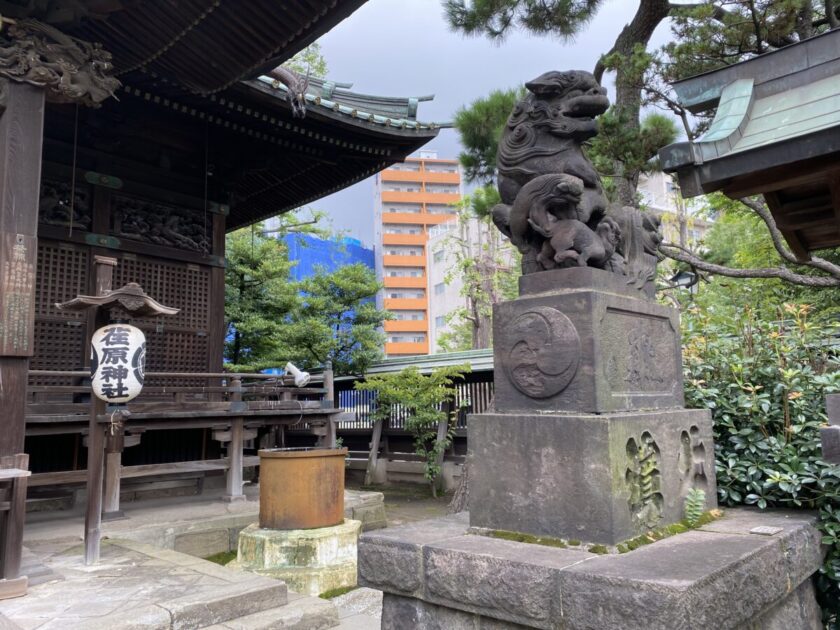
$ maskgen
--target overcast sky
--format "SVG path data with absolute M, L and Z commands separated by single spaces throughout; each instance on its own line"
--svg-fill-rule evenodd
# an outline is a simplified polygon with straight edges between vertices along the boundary
M 440 0 L 370 0 L 320 40 L 329 69 L 329 79 L 353 83 L 353 91 L 377 95 L 406 96 L 435 95 L 434 101 L 419 103 L 418 120 L 439 122 L 451 121 L 456 110 L 496 89 L 516 86 L 549 70 L 581 69 L 591 71 L 600 55 L 608 50 L 623 27 L 632 17 L 638 4 L 636 0 L 613 0 L 604 2 L 597 16 L 574 42 L 563 42 L 555 38 L 531 36 L 515 31 L 500 45 L 481 37 L 464 37 L 451 31 L 444 18 Z M 313 203 L 313 207 L 324 210 L 330 215 L 333 227 L 361 240 L 367 246 L 373 246 L 373 178 Z M 460 150 L 457 132 L 443 129 L 437 138 L 424 148 L 438 150 L 440 158 L 456 158 Z M 658 42 L 667 37 L 667 27 L 662 24 L 653 41 Z

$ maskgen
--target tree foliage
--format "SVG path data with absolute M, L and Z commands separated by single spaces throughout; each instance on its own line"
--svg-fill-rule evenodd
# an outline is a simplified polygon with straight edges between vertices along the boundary
M 822 460 L 819 426 L 826 422 L 824 394 L 840 391 L 840 350 L 837 345 L 838 325 L 815 325 L 810 319 L 810 307 L 793 303 L 762 312 L 741 302 L 738 314 L 714 308 L 691 309 L 683 315 L 686 406 L 711 410 L 713 415 L 718 496 L 721 505 L 747 504 L 765 507 L 789 507 L 820 510 L 819 526 L 830 549 L 818 583 L 826 621 L 836 628 L 836 615 L 840 607 L 840 514 L 840 468 Z
M 282 329 L 282 334 L 290 349 L 290 356 L 305 368 L 319 366 L 331 360 L 336 374 L 363 374 L 371 364 L 381 359 L 384 336 L 381 329 L 384 320 L 391 317 L 390 313 L 376 308 L 374 298 L 380 287 L 374 271 L 362 264 L 358 263 L 341 267 L 330 273 L 320 270 L 314 275 L 296 284 L 298 299 Z
M 359 374 L 382 356 L 383 335 L 379 329 L 389 314 L 376 308 L 373 300 L 380 287 L 373 271 L 361 265 L 348 265 L 329 273 L 319 269 L 315 275 L 298 282 L 291 281 L 290 271 L 295 263 L 289 261 L 287 246 L 257 225 L 233 232 L 226 239 L 225 301 L 226 335 L 225 356 L 231 368 L 244 371 L 281 366 L 291 360 L 304 369 L 322 366 L 329 360 L 337 374 Z M 282 236 L 291 231 L 324 235 L 324 230 L 315 225 L 321 213 L 313 213 L 312 220 L 301 220 L 294 215 L 283 215 L 280 228 L 269 232 Z
M 601 0 L 445 0 L 444 5 L 446 14 L 453 28 L 470 35 L 484 35 L 492 39 L 502 39 L 513 29 L 520 28 L 532 33 L 552 35 L 565 40 L 571 39 L 593 18 L 598 7 L 602 4 Z
M 460 153 L 459 158 L 466 181 L 487 184 L 494 182 L 496 177 L 496 160 L 499 142 L 506 122 L 516 102 L 524 96 L 524 88 L 503 90 L 495 90 L 486 97 L 475 100 L 467 107 L 459 109 L 456 113 L 454 123 L 459 133 L 464 151 Z
M 469 365 L 438 368 L 426 376 L 416 367 L 407 368 L 397 373 L 370 376 L 363 382 L 355 383 L 355 389 L 375 392 L 376 400 L 373 415 L 374 420 L 380 422 L 399 416 L 405 418 L 405 428 L 412 436 L 416 453 L 422 457 L 424 465 L 424 476 L 429 483 L 435 497 L 441 471 L 440 460 L 445 451 L 451 444 L 454 433 L 454 421 L 457 411 L 452 404 L 455 398 L 455 382 L 463 379 L 465 373 L 469 372 Z M 444 439 L 438 440 L 439 425 L 445 421 L 447 428 Z
M 500 201 L 498 192 L 494 185 L 487 185 L 466 196 L 458 203 L 457 224 L 445 239 L 444 248 L 450 257 L 451 265 L 444 279 L 447 284 L 457 283 L 461 285 L 460 293 L 464 300 L 464 305 L 452 310 L 446 318 L 451 331 L 440 339 L 441 347 L 446 351 L 489 348 L 492 344 L 492 306 L 503 300 L 515 298 L 518 294 L 518 279 L 520 275 L 520 254 L 493 225 L 490 214 L 493 207 Z
M 659 170 L 658 163 L 655 158 L 660 148 L 675 141 L 679 135 L 674 119 L 658 113 L 651 113 L 645 116 L 637 130 L 628 124 L 626 113 L 612 107 L 598 119 L 599 132 L 597 136 L 591 140 L 587 153 L 603 179 L 605 192 L 611 201 L 619 201 L 617 188 L 614 182 L 618 179 L 632 177 L 634 189 L 638 184 L 638 175 Z
M 232 364 L 264 367 L 264 363 L 281 354 L 284 349 L 279 333 L 288 314 L 293 308 L 297 299 L 296 290 L 289 282 L 290 263 L 285 245 L 276 239 L 265 237 L 249 227 L 229 234 L 226 239 L 225 298 L 226 342 L 225 355 Z
M 283 65 L 303 76 L 308 75 L 319 78 L 325 78 L 328 73 L 328 65 L 326 59 L 322 53 L 320 43 L 314 42 L 298 52 L 289 60 Z

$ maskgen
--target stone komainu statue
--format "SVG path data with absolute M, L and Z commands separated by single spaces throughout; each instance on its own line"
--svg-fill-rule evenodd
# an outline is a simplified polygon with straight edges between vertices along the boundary
M 655 277 L 656 253 L 660 240 L 658 218 L 633 208 L 609 207 L 598 175 L 582 148 L 583 143 L 597 134 L 596 117 L 607 110 L 609 103 L 606 93 L 590 73 L 582 71 L 551 71 L 525 84 L 530 93 L 514 107 L 501 136 L 497 160 L 499 190 L 502 202 L 492 210 L 494 223 L 522 253 L 523 274 L 571 266 L 591 266 L 623 275 L 640 289 Z

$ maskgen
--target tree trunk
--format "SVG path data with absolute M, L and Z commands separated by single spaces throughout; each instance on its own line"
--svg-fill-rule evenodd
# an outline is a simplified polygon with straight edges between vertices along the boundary
M 448 507 L 448 512 L 453 514 L 463 512 L 469 509 L 469 472 L 470 468 L 468 458 L 464 465 L 461 476 L 453 497 Z
M 642 0 L 632 21 L 626 25 L 616 40 L 611 53 L 620 53 L 625 63 L 619 63 L 616 73 L 616 90 L 615 103 L 616 113 L 630 129 L 638 130 L 640 126 L 641 94 L 641 78 L 628 62 L 638 44 L 647 45 L 655 29 L 669 15 L 670 5 L 667 0 Z M 616 173 L 621 175 L 616 180 L 617 197 L 621 205 L 637 205 L 636 197 L 639 175 L 639 170 L 635 168 L 628 168 L 618 160 L 615 164 Z M 598 70 L 596 66 L 596 77 L 600 79 Z

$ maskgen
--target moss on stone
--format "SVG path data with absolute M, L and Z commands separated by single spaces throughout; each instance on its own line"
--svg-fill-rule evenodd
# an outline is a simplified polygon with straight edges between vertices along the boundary
M 616 549 L 618 553 L 626 553 L 631 550 L 627 547 L 627 545 L 622 543 L 622 544 L 617 545 Z
M 549 537 L 544 537 L 521 533 L 503 530 L 490 530 L 487 535 L 491 537 L 517 542 L 553 547 L 566 548 L 567 544 L 563 540 Z
M 571 539 L 568 541 L 568 545 L 573 546 L 579 546 L 581 543 L 581 541 L 576 539 Z
M 600 554 L 609 554 L 609 549 L 604 545 L 600 544 L 591 545 L 588 549 L 589 553 Z
M 221 552 L 207 557 L 204 559 L 220 565 L 226 565 L 230 562 L 236 559 L 237 555 L 237 551 L 229 551 L 225 552 Z
M 332 599 L 338 597 L 354 590 L 358 588 L 358 586 L 348 586 L 346 587 L 342 587 L 331 589 L 320 594 L 319 597 L 323 599 Z

